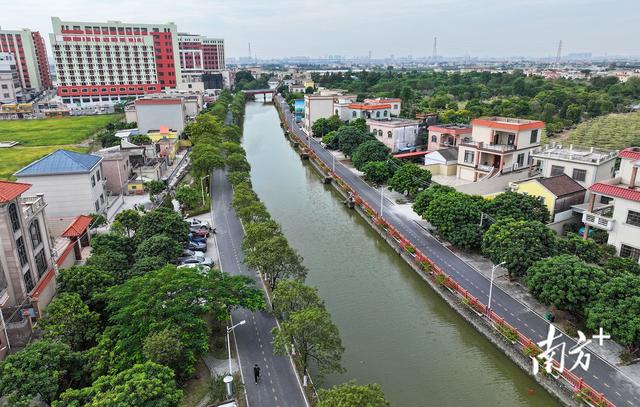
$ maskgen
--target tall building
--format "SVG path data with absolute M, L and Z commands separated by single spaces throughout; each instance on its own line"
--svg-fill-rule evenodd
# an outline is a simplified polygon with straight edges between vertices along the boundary
M 50 88 L 52 85 L 44 41 L 39 32 L 26 29 L 12 31 L 0 29 L 0 52 L 5 52 L 13 54 L 16 63 L 16 67 L 22 88 L 29 94 L 33 95 L 43 89 Z
M 180 63 L 182 70 L 182 78 L 183 82 L 203 82 L 203 76 L 218 73 L 225 69 L 224 40 L 220 39 L 207 38 L 196 34 L 180 33 L 178 35 L 180 59 Z
M 0 104 L 21 102 L 23 98 L 21 84 L 17 69 L 15 58 L 13 54 L 0 52 Z
M 108 21 L 104 23 L 62 21 L 56 17 L 52 17 L 53 32 L 50 36 L 52 50 L 54 54 L 58 84 L 58 96 L 62 98 L 63 103 L 83 104 L 112 103 L 144 94 L 160 92 L 163 88 L 174 88 L 182 82 L 177 29 L 175 23 L 159 24 L 143 24 Z

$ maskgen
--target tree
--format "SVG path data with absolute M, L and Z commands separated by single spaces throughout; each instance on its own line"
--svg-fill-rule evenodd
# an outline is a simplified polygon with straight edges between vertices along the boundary
M 277 235 L 268 239 L 260 241 L 256 244 L 253 250 L 245 254 L 245 263 L 250 267 L 257 268 L 264 274 L 267 279 L 271 289 L 275 289 L 279 280 L 288 278 L 293 279 L 305 279 L 307 270 L 302 263 L 303 260 L 296 250 L 290 247 L 285 237 L 281 235 Z
M 627 258 L 614 256 L 608 259 L 605 263 L 603 267 L 607 273 L 613 276 L 628 274 L 632 274 L 640 277 L 640 265 L 637 260 L 631 258 Z
M 610 278 L 600 287 L 596 300 L 587 308 L 587 327 L 595 331 L 601 327 L 615 338 L 618 343 L 625 346 L 630 353 L 635 353 L 640 345 L 640 277 L 628 273 L 620 276 Z
M 318 370 L 320 377 L 329 372 L 341 373 L 343 369 L 340 364 L 342 355 L 344 351 L 337 326 L 332 322 L 329 314 L 324 308 L 312 307 L 291 314 L 288 319 L 280 323 L 280 329 L 274 328 L 272 332 L 274 339 L 273 343 L 275 354 L 286 355 L 286 348 L 294 343 L 296 352 L 300 357 L 304 373 L 310 366 L 310 362 L 313 361 Z
M 230 184 L 234 186 L 236 186 L 242 183 L 250 183 L 250 173 L 246 171 L 234 171 L 232 172 L 228 172 L 227 174 L 227 178 Z
M 147 360 L 166 366 L 177 372 L 181 371 L 180 366 L 184 363 L 183 350 L 183 346 L 179 337 L 179 332 L 171 328 L 166 328 L 158 332 L 152 333 L 144 340 L 143 349 L 143 354 Z M 187 378 L 185 377 L 180 378 L 181 381 Z
M 180 243 L 163 234 L 151 236 L 140 243 L 135 255 L 136 259 L 139 259 L 147 257 L 160 257 L 168 262 L 176 259 L 182 253 L 183 249 Z
M 431 180 L 431 172 L 411 163 L 408 163 L 401 166 L 390 179 L 389 184 L 390 189 L 409 196 L 415 196 L 420 191 L 429 187 Z
M 324 143 L 327 149 L 333 150 L 337 150 L 339 147 L 339 140 L 338 135 L 336 131 L 332 131 L 325 134 L 322 138 L 322 143 Z
M 236 125 L 231 124 L 225 125 L 222 129 L 222 138 L 227 142 L 239 143 L 241 139 L 242 135 L 242 130 Z
M 559 309 L 582 314 L 584 310 L 594 299 L 600 287 L 606 279 L 606 275 L 599 267 L 589 265 L 576 256 L 566 255 L 562 255 L 537 261 L 529 268 L 527 274 L 527 285 L 532 295 L 543 303 L 552 305 Z
M 349 122 L 349 126 L 350 126 L 359 130 L 362 132 L 368 132 L 368 127 L 364 118 L 358 118 Z
M 204 113 L 196 116 L 195 121 L 190 123 L 185 129 L 185 130 L 194 146 L 203 144 L 216 145 L 221 141 L 221 133 L 222 129 L 221 120 L 210 114 Z
M 345 156 L 350 157 L 358 146 L 364 142 L 368 140 L 375 139 L 365 131 L 353 126 L 343 126 L 337 130 L 336 135 L 337 133 L 339 149 L 343 152 Z
M 361 143 L 354 151 L 352 157 L 352 161 L 357 170 L 362 171 L 365 165 L 370 162 L 379 161 L 385 161 L 389 156 L 390 149 L 380 141 L 376 140 L 371 140 Z
M 115 221 L 119 222 L 127 231 L 127 236 L 130 237 L 132 232 L 135 232 L 140 222 L 141 216 L 139 212 L 133 209 L 127 209 L 118 213 L 115 217 Z
M 178 407 L 182 396 L 182 390 L 178 389 L 174 377 L 174 373 L 170 368 L 151 362 L 146 362 L 142 364 L 135 364 L 130 368 L 114 375 L 107 375 L 100 377 L 89 387 L 77 390 L 71 389 L 62 394 L 59 401 L 53 407 L 105 406 L 122 407 L 134 406 L 147 407 Z
M 212 145 L 206 144 L 200 144 L 193 147 L 191 154 L 191 160 L 193 173 L 197 178 L 201 178 L 209 174 L 216 169 L 223 168 L 224 166 L 224 158 L 218 149 Z
M 602 247 L 592 239 L 583 239 L 583 237 L 573 233 L 567 233 L 566 237 L 557 239 L 557 243 L 558 253 L 562 253 L 574 255 L 589 263 L 599 263 L 602 261 L 604 254 Z
M 249 251 L 254 250 L 259 242 L 265 241 L 271 238 L 282 235 L 281 229 L 278 223 L 272 220 L 267 220 L 262 222 L 253 222 L 246 225 L 244 229 L 244 235 L 242 243 L 242 247 L 243 251 Z
M 78 351 L 87 349 L 94 341 L 99 329 L 99 315 L 89 309 L 78 294 L 74 293 L 61 293 L 46 307 L 44 315 L 40 321 L 40 326 L 45 332 L 44 337 L 62 342 L 70 346 L 71 350 Z
M 101 294 L 108 288 L 115 284 L 114 276 L 110 273 L 99 268 L 85 265 L 86 266 L 75 266 L 65 269 L 61 269 L 57 278 L 58 288 L 58 295 L 60 296 L 65 293 L 73 293 L 78 295 L 84 303 L 88 305 L 90 309 L 95 310 L 103 309 L 96 305 L 101 302 L 96 296 Z
M 238 171 L 249 172 L 251 168 L 244 155 L 240 153 L 233 153 L 226 157 L 226 162 L 229 172 Z
M 184 349 L 184 362 L 176 373 L 181 377 L 191 376 L 197 358 L 208 351 L 209 330 L 203 316 L 208 314 L 217 320 L 227 320 L 230 308 L 243 307 L 253 310 L 262 308 L 264 304 L 262 293 L 253 286 L 253 282 L 248 276 L 231 276 L 218 271 L 203 274 L 195 269 L 178 269 L 174 266 L 165 266 L 164 268 L 131 278 L 122 284 L 111 288 L 106 294 L 107 309 L 110 313 L 109 324 L 94 352 L 94 365 L 104 373 L 113 370 L 118 371 L 145 360 L 143 350 L 145 339 L 151 334 L 168 328 L 175 329 Z
M 330 132 L 329 126 L 327 118 L 321 117 L 323 118 L 319 118 L 313 122 L 311 129 L 312 131 L 312 135 L 315 137 L 323 137 Z
M 130 271 L 130 276 L 137 276 L 145 274 L 149 272 L 154 271 L 160 269 L 168 264 L 168 262 L 165 257 L 157 256 L 152 256 L 150 257 L 144 257 L 140 258 L 131 266 Z
M 117 284 L 121 283 L 130 277 L 130 261 L 123 253 L 115 252 L 108 252 L 110 253 L 92 254 L 87 261 L 85 265 L 96 268 L 104 272 L 107 272 L 113 276 L 114 280 Z
M 577 104 L 570 104 L 567 108 L 565 114 L 566 119 L 572 122 L 573 123 L 579 123 L 581 120 L 582 115 L 583 111 L 581 106 Z
M 315 307 L 324 307 L 324 304 L 320 297 L 316 288 L 306 285 L 301 280 L 282 280 L 273 292 L 273 299 L 272 303 L 274 312 L 285 320 L 290 315 L 304 309 Z
M 143 145 L 147 145 L 151 144 L 152 141 L 149 136 L 142 134 L 136 134 L 138 135 L 133 135 L 129 137 L 129 142 L 139 146 Z
M 187 185 L 181 185 L 176 189 L 175 196 L 176 199 L 180 204 L 184 210 L 190 210 L 196 208 L 200 202 L 200 196 L 199 191 L 195 188 L 191 186 Z
M 74 352 L 65 344 L 58 341 L 43 339 L 30 344 L 21 351 L 8 356 L 4 361 L 0 362 L 0 394 L 8 397 L 9 405 L 22 405 L 27 406 L 30 401 L 38 398 L 47 403 L 54 401 L 60 393 L 69 388 L 81 385 L 84 375 L 83 362 L 79 353 Z
M 190 230 L 188 225 L 176 211 L 164 208 L 159 208 L 143 215 L 141 219 L 140 224 L 136 233 L 136 237 L 140 241 L 155 235 L 164 234 L 168 236 L 176 242 L 186 243 L 187 238 Z
M 321 389 L 319 392 L 319 402 L 316 407 L 387 407 L 391 404 L 385 398 L 384 394 L 378 384 L 357 385 L 354 381 L 349 382 L 334 386 L 329 389 Z
M 482 241 L 482 229 L 479 225 L 480 218 L 484 203 L 484 198 L 477 196 L 473 196 L 457 192 L 448 192 L 450 193 L 438 194 L 429 204 L 427 210 L 423 215 L 425 219 L 437 228 L 439 234 L 453 245 L 467 249 L 473 249 L 479 247 Z
M 424 218 L 424 214 L 426 211 L 430 202 L 438 196 L 444 194 L 457 191 L 453 187 L 445 186 L 446 185 L 435 184 L 417 194 L 414 201 L 412 207 L 415 212 Z
M 226 158 L 227 155 L 235 153 L 241 154 L 246 157 L 246 152 L 242 146 L 238 143 L 236 142 L 226 141 L 220 144 L 220 148 Z
M 165 190 L 166 186 L 164 182 L 157 180 L 150 180 L 152 181 L 145 182 L 144 185 L 145 190 L 149 192 L 150 196 L 153 197 Z
M 496 219 L 509 217 L 518 220 L 536 220 L 546 224 L 549 220 L 550 216 L 549 211 L 543 199 L 540 197 L 509 191 L 498 195 L 487 203 L 485 210 L 489 214 Z
M 132 258 L 135 248 L 134 240 L 127 238 L 127 237 L 112 233 L 100 233 L 91 238 L 92 256 L 97 255 L 110 254 L 114 253 L 123 254 L 128 259 Z
M 370 161 L 365 164 L 362 168 L 366 179 L 376 184 L 380 185 L 385 183 L 392 175 L 392 173 L 388 163 L 384 161 Z
M 313 94 L 315 90 L 315 88 L 310 86 L 305 88 L 305 94 Z
M 505 218 L 497 221 L 489 227 L 482 240 L 482 252 L 490 258 L 494 264 L 505 262 L 504 266 L 508 271 L 510 277 L 525 275 L 530 266 L 538 260 L 555 255 L 556 249 L 556 237 L 554 232 L 542 223 L 537 221 L 514 220 L 510 218 Z

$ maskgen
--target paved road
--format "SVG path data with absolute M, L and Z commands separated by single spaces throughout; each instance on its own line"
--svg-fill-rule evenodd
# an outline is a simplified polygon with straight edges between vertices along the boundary
M 242 373 L 246 386 L 249 407 L 303 407 L 307 405 L 290 359 L 283 356 L 275 356 L 273 352 L 271 329 L 276 326 L 275 318 L 266 312 L 252 312 L 242 309 L 231 312 L 234 324 L 246 319 L 247 324 L 235 327 L 235 335 Z M 227 180 L 225 171 L 217 170 L 211 178 L 212 214 L 220 257 L 220 266 L 223 271 L 233 275 L 247 275 L 253 278 L 258 286 L 261 284 L 255 273 L 247 269 L 243 262 L 244 258 L 241 249 L 243 234 L 242 226 L 231 206 L 231 186 Z M 261 369 L 261 382 L 256 386 L 253 376 L 253 366 L 257 363 Z
M 484 303 L 488 302 L 489 281 L 474 268 L 462 260 L 408 217 L 395 211 L 395 204 L 385 198 L 383 206 L 383 218 L 391 224 L 413 244 L 474 296 Z M 618 407 L 640 407 L 640 386 L 627 377 L 619 370 L 593 353 L 588 371 L 578 367 L 573 371 L 595 390 L 604 394 L 606 398 Z M 494 285 L 492 296 L 492 310 L 529 338 L 538 342 L 546 338 L 549 324 L 544 318 Z M 336 161 L 335 172 L 346 182 L 373 208 L 378 211 L 380 207 L 380 192 L 370 186 L 348 169 Z M 290 111 L 279 95 L 275 103 L 280 103 L 288 124 L 304 140 L 308 140 L 309 145 L 319 157 L 331 168 L 333 156 L 314 139 L 309 137 L 292 121 Z M 571 338 L 563 334 L 554 344 L 563 342 L 567 344 L 565 354 L 565 365 L 567 369 L 573 367 L 577 356 L 568 354 L 569 349 L 577 343 Z M 592 349 L 597 349 L 597 341 L 593 340 Z

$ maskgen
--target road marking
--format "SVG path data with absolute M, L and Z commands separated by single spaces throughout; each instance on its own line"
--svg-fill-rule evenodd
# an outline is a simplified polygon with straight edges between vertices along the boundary
M 611 388 L 610 387 L 607 383 L 603 383 L 605 387 L 606 386 L 607 388 Z

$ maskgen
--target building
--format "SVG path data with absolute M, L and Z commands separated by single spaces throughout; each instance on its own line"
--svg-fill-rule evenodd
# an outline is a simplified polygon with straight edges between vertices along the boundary
M 24 90 L 25 101 L 31 100 L 34 97 L 41 91 L 52 87 L 51 77 L 49 71 L 49 67 L 44 40 L 39 32 L 26 29 L 13 31 L 9 30 L 2 30 L 0 27 L 0 52 L 10 53 L 14 56 L 16 68 L 20 83 L 20 87 Z
M 303 120 L 305 107 L 304 99 L 297 99 L 295 100 L 294 101 L 294 110 L 295 118 L 296 122 L 299 122 Z
M 543 177 L 550 177 L 562 174 L 566 174 L 585 188 L 588 188 L 595 183 L 612 178 L 614 174 L 617 151 L 611 150 L 603 150 L 592 148 L 579 148 L 572 145 L 567 146 L 552 144 L 554 145 L 547 145 L 533 152 L 532 157 L 537 161 L 540 172 Z
M 161 126 L 158 131 L 149 132 L 146 134 L 156 146 L 157 156 L 160 157 L 166 157 L 171 163 L 174 160 L 179 149 L 179 135 L 177 131 L 172 131 L 166 126 Z
M 320 118 L 327 118 L 333 115 L 334 95 L 319 95 L 305 94 L 304 99 L 304 117 L 302 129 L 309 135 L 312 135 L 312 126 L 315 121 Z
M 184 129 L 187 115 L 185 105 L 181 98 L 165 98 L 161 99 L 149 98 L 135 100 L 134 104 L 136 112 L 136 118 L 138 129 L 140 134 L 145 134 L 153 130 L 159 130 L 162 125 L 181 133 Z
M 427 151 L 436 151 L 444 148 L 455 147 L 459 145 L 461 138 L 470 137 L 472 132 L 471 126 L 464 124 L 446 124 L 432 125 L 428 126 L 428 134 Z
M 351 120 L 351 110 L 347 107 L 356 101 L 357 97 L 356 95 L 339 95 L 334 98 L 334 114 L 338 116 L 342 122 L 346 122 Z
M 387 104 L 391 105 L 390 111 L 390 115 L 396 117 L 400 116 L 401 111 L 402 103 L 400 98 L 374 98 L 372 99 L 364 99 L 364 103 L 371 104 Z
M 195 34 L 179 33 L 178 38 L 181 70 L 183 82 L 203 82 L 203 75 L 218 73 L 226 69 L 225 56 L 224 40 L 216 38 L 208 38 Z
M 107 196 L 101 163 L 102 157 L 95 155 L 85 154 L 59 149 L 38 160 L 31 163 L 14 174 L 19 182 L 27 182 L 32 185 L 32 192 L 46 195 L 48 207 L 47 212 L 51 228 L 59 231 L 61 226 L 67 226 L 72 219 L 81 214 L 101 213 L 106 211 L 108 205 Z
M 65 104 L 112 104 L 144 94 L 158 92 L 165 88 L 175 88 L 182 80 L 177 28 L 173 23 L 159 24 L 123 23 L 118 21 L 96 22 L 78 22 L 62 21 L 56 17 L 52 17 L 53 32 L 50 38 L 57 73 L 58 95 Z
M 20 343 L 24 346 L 31 334 L 31 320 L 23 314 L 23 305 L 30 305 L 29 296 L 45 277 L 52 264 L 52 248 L 46 221 L 45 210 L 47 206 L 42 195 L 30 196 L 23 195 L 31 188 L 31 184 L 5 181 L 0 181 L 0 311 L 2 315 L 0 321 L 0 360 L 6 355 L 9 342 L 16 346 Z
M 0 104 L 13 104 L 22 101 L 23 97 L 21 84 L 17 69 L 15 58 L 13 54 L 0 52 Z
M 640 147 L 631 147 L 621 150 L 617 155 L 621 159 L 619 173 L 615 177 L 601 182 L 597 182 L 589 187 L 590 195 L 582 220 L 585 224 L 584 233 L 585 238 L 589 236 L 591 228 L 605 230 L 608 234 L 608 244 L 616 246 L 618 256 L 640 259 L 640 179 L 638 179 L 638 167 L 640 163 Z
M 464 180 L 477 181 L 483 178 L 511 172 L 525 168 L 531 164 L 533 159 L 532 154 L 540 145 L 541 132 L 545 125 L 542 121 L 500 117 L 488 117 L 471 120 L 472 132 L 471 137 L 464 137 L 460 140 L 459 151 L 457 177 Z
M 456 176 L 458 153 L 458 147 L 450 147 L 428 152 L 424 157 L 424 166 L 434 175 Z
M 535 178 L 511 183 L 510 188 L 512 191 L 542 198 L 549 211 L 551 218 L 551 223 L 559 222 L 571 219 L 574 215 L 573 206 L 584 203 L 586 190 L 580 183 L 563 173 L 562 174 L 541 178 Z
M 114 194 L 122 195 L 127 193 L 127 185 L 132 172 L 132 168 L 129 157 L 131 151 L 121 149 L 120 146 L 115 146 L 98 150 L 96 154 L 103 158 L 102 163 L 103 175 L 106 180 L 106 188 Z
M 387 119 L 391 118 L 391 113 L 392 105 L 385 103 L 363 103 L 356 102 L 346 105 L 347 115 L 349 121 L 360 119 Z
M 414 149 L 418 143 L 418 128 L 419 122 L 416 120 L 404 119 L 382 120 L 375 120 L 371 119 L 366 121 L 367 128 L 376 138 L 379 141 L 385 144 L 394 153 Z

